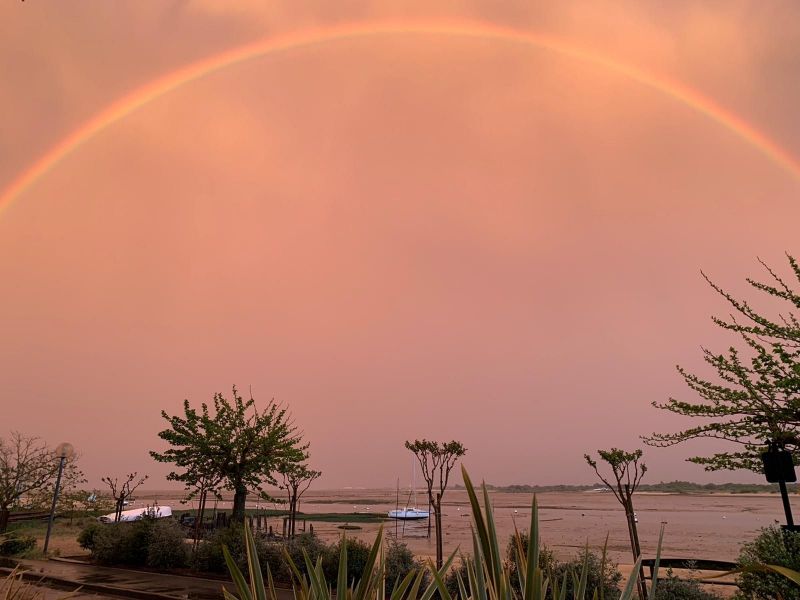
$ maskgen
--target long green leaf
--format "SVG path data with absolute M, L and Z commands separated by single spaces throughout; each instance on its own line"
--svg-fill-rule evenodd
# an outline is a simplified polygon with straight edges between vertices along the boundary
M 585 547 L 584 559 L 579 580 L 577 589 L 575 591 L 575 600 L 585 600 L 587 586 L 589 565 L 589 553 L 588 540 Z
M 376 539 L 365 563 L 361 579 L 356 586 L 353 595 L 354 600 L 366 600 L 368 590 L 371 586 L 371 581 L 374 574 L 375 564 L 382 545 L 383 535 L 383 525 L 381 525 L 377 534 Z
M 649 598 L 655 599 L 657 591 L 661 551 L 665 527 L 664 522 L 661 525 L 655 560 L 652 572 L 651 590 L 650 588 Z
M 636 589 L 638 580 L 638 575 L 641 570 L 641 556 L 636 562 L 631 572 L 631 574 L 625 587 L 620 596 L 620 600 L 631 600 Z
M 454 551 L 443 565 L 442 568 L 437 571 L 440 577 L 444 578 L 454 562 L 456 555 L 456 551 Z M 431 599 L 437 590 L 437 586 L 435 581 L 431 581 L 427 588 L 423 593 L 419 600 L 431 600 Z M 436 570 L 434 566 L 429 564 L 429 569 Z
M 247 558 L 250 580 L 250 586 L 252 597 L 256 600 L 266 600 L 266 589 L 255 544 L 255 540 L 249 525 L 248 521 L 245 521 L 245 535 Z
M 337 598 L 344 600 L 346 597 L 348 585 L 347 578 L 347 562 L 348 556 L 346 536 L 343 534 L 341 539 L 337 581 Z
M 394 585 L 392 592 L 390 596 L 390 600 L 403 600 L 405 593 L 412 583 L 417 574 L 415 569 L 411 569 L 400 582 Z
M 464 466 L 462 464 L 462 474 L 465 486 L 470 502 L 473 518 L 473 524 L 482 548 L 485 558 L 488 559 L 490 555 L 489 546 L 489 539 L 486 525 L 484 521 L 482 511 L 474 487 Z
M 527 554 L 527 573 L 526 578 L 529 582 L 532 580 L 536 571 L 539 567 L 539 545 L 538 512 L 538 504 L 536 495 L 534 494 L 532 503 Z M 533 589 L 524 588 L 524 600 L 534 600 L 533 593 Z
M 227 547 L 223 545 L 223 554 L 225 561 L 238 592 L 240 600 L 253 600 L 249 587 L 241 571 L 233 559 Z

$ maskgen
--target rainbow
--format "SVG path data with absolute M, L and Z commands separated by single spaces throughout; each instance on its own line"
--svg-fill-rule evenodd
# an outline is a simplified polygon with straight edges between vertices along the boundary
M 246 44 L 195 62 L 156 79 L 123 96 L 85 122 L 50 148 L 6 187 L 0 196 L 0 213 L 68 156 L 96 135 L 153 101 L 191 82 L 245 61 L 275 53 L 340 41 L 394 35 L 442 36 L 491 40 L 549 51 L 605 69 L 674 99 L 723 127 L 800 181 L 800 163 L 783 148 L 743 119 L 697 91 L 664 75 L 655 73 L 578 46 L 558 37 L 483 23 L 467 22 L 429 23 L 405 22 L 367 22 L 303 30 Z

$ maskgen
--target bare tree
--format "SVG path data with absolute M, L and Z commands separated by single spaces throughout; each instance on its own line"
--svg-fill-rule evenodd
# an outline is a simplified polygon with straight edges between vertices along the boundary
M 617 499 L 622 505 L 625 511 L 634 562 L 638 560 L 641 554 L 635 515 L 632 500 L 633 495 L 647 470 L 646 464 L 640 462 L 643 454 L 641 448 L 633 452 L 628 452 L 613 447 L 610 451 L 598 450 L 598 454 L 603 461 L 610 465 L 614 481 L 613 483 L 600 473 L 597 462 L 591 458 L 588 454 L 584 455 L 585 460 L 603 482 L 614 494 Z M 638 588 L 640 600 L 647 600 L 647 590 L 640 570 L 638 574 Z
M 282 483 L 279 488 L 286 490 L 289 498 L 289 530 L 288 534 L 291 539 L 295 536 L 296 522 L 300 498 L 308 489 L 315 479 L 321 476 L 321 471 L 310 470 L 306 464 L 287 463 L 279 468 L 279 472 L 282 477 Z
M 429 505 L 434 509 L 436 533 L 436 560 L 437 568 L 441 568 L 443 563 L 443 537 L 441 519 L 442 515 L 441 511 L 442 499 L 448 484 L 450 473 L 459 458 L 463 456 L 467 451 L 462 443 L 454 440 L 446 443 L 435 442 L 423 439 L 412 442 L 406 441 L 404 446 L 416 456 L 426 483 Z M 435 492 L 434 487 L 438 488 Z
M 58 468 L 58 462 L 55 458 L 51 449 L 43 441 L 36 437 L 27 437 L 18 432 L 12 432 L 8 441 L 0 437 L 0 533 L 5 532 L 7 528 L 11 507 L 22 499 L 46 487 L 56 475 Z
M 148 479 L 148 475 L 139 477 L 137 471 L 127 475 L 123 481 L 116 477 L 112 479 L 110 476 L 102 477 L 101 481 L 109 487 L 111 494 L 115 501 L 115 522 L 119 522 L 126 500 L 130 498 L 136 489 Z

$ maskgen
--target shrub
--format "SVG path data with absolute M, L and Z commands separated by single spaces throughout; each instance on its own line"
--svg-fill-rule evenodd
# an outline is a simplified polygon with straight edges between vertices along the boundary
M 720 596 L 703 589 L 700 583 L 693 579 L 681 579 L 674 575 L 673 571 L 669 568 L 665 578 L 659 577 L 655 600 L 718 600 Z
M 147 542 L 147 555 L 146 564 L 150 567 L 162 569 L 167 569 L 187 566 L 188 560 L 188 551 L 182 529 L 175 521 L 166 519 L 157 521 L 152 525 Z
M 347 558 L 347 585 L 360 580 L 369 556 L 371 548 L 364 542 L 358 539 L 342 538 L 338 543 L 326 549 L 323 555 L 323 570 L 328 580 L 332 582 L 337 582 L 338 576 L 338 568 L 342 543 L 346 544 Z M 302 564 L 292 557 L 296 565 Z
M 103 529 L 108 526 L 95 521 L 86 526 L 77 536 L 77 541 L 81 547 L 93 553 L 96 541 L 96 538 Z
M 290 540 L 286 544 L 286 551 L 301 573 L 306 574 L 305 560 L 303 556 L 303 549 L 307 554 L 314 564 L 320 556 L 323 560 L 323 568 L 327 576 L 330 574 L 328 557 L 333 553 L 332 547 L 326 544 L 317 537 L 309 533 L 303 533 Z M 288 564 L 284 564 L 283 570 L 280 577 L 285 581 L 292 581 L 292 576 Z
M 36 546 L 36 540 L 34 537 L 27 535 L 22 535 L 12 532 L 0 541 L 0 555 L 5 556 L 12 556 L 22 554 L 32 549 Z
M 761 529 L 760 535 L 754 540 L 744 545 L 741 550 L 738 562 L 745 568 L 764 564 L 787 567 L 796 571 L 800 569 L 800 533 L 786 532 L 777 526 Z M 740 589 L 735 598 L 744 599 L 771 600 L 779 596 L 786 600 L 800 600 L 800 587 L 777 573 L 761 572 L 749 572 L 740 574 L 737 580 Z
M 547 576 L 559 582 L 566 581 L 567 597 L 572 597 L 573 589 L 573 580 L 571 573 L 579 576 L 585 563 L 587 567 L 587 589 L 592 590 L 597 589 L 599 594 L 606 598 L 615 598 L 619 596 L 622 576 L 616 564 L 606 558 L 604 565 L 602 556 L 586 548 L 582 550 L 571 560 L 567 562 L 561 562 L 557 560 L 553 551 L 545 546 L 540 546 L 539 566 Z M 512 585 L 518 592 L 519 580 L 517 573 L 517 544 L 512 534 L 507 544 L 506 553 Z M 528 538 L 527 533 L 519 533 L 523 552 L 527 548 Z M 552 599 L 552 590 L 548 590 L 547 599 Z
M 387 589 L 391 590 L 395 584 L 403 579 L 411 570 L 424 570 L 424 565 L 416 560 L 413 553 L 406 544 L 394 539 L 389 539 L 385 554 L 385 569 Z M 428 583 L 427 571 L 424 585 Z
M 187 565 L 188 554 L 182 532 L 177 524 L 169 520 L 143 519 L 132 523 L 119 523 L 104 525 L 99 528 L 92 529 L 88 528 L 81 532 L 84 547 L 89 547 L 95 560 L 100 564 L 111 565 L 149 566 L 157 568 L 172 568 Z
M 445 580 L 445 585 L 450 595 L 454 598 L 460 598 L 460 591 L 458 583 L 458 578 L 460 577 L 465 586 L 468 587 L 468 573 L 467 562 L 470 558 L 462 554 L 459 556 L 458 560 L 446 575 Z
M 246 565 L 246 552 L 244 542 L 244 532 L 241 526 L 233 524 L 229 527 L 215 529 L 207 538 L 200 542 L 194 555 L 193 562 L 194 568 L 200 571 L 219 573 L 228 573 L 223 553 L 223 546 L 227 547 L 233 559 L 240 568 Z
M 619 598 L 622 576 L 616 564 L 607 559 L 603 565 L 603 557 L 585 547 L 572 561 L 556 565 L 552 572 L 561 582 L 566 577 L 569 598 L 573 593 L 573 580 L 570 573 L 580 574 L 584 564 L 588 564 L 587 590 L 597 590 L 604 598 Z

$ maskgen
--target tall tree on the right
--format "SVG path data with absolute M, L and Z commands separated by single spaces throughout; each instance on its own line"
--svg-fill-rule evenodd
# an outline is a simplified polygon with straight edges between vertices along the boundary
M 762 473 L 760 455 L 767 442 L 773 442 L 791 452 L 797 464 L 800 447 L 800 312 L 800 292 L 792 287 L 800 282 L 800 265 L 792 255 L 786 255 L 795 281 L 788 281 L 761 260 L 768 278 L 766 282 L 750 279 L 746 280 L 762 299 L 775 306 L 784 305 L 769 317 L 748 301 L 738 299 L 703 274 L 710 286 L 728 301 L 733 310 L 728 318 L 713 317 L 714 324 L 739 336 L 739 347 L 731 346 L 726 353 L 718 354 L 703 348 L 704 359 L 718 374 L 713 381 L 687 371 L 679 365 L 678 370 L 691 390 L 699 396 L 699 401 L 691 402 L 671 398 L 665 403 L 652 403 L 655 407 L 683 415 L 703 419 L 702 424 L 674 433 L 656 433 L 642 439 L 649 445 L 664 447 L 699 438 L 719 439 L 739 445 L 738 450 L 720 452 L 707 456 L 696 456 L 688 459 L 710 471 L 742 469 Z

